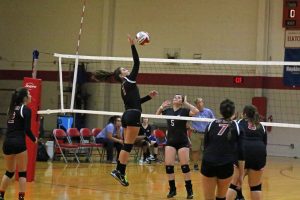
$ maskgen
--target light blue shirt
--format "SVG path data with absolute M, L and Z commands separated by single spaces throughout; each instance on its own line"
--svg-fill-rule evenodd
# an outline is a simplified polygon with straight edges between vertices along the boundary
M 109 123 L 109 125 L 108 123 L 104 129 L 102 129 L 102 131 L 95 137 L 98 138 L 107 138 L 108 133 L 112 133 L 112 136 L 116 136 L 117 132 L 117 130 L 113 123 Z M 123 128 L 121 127 L 120 126 L 120 131 L 122 137 L 123 132 Z
M 192 121 L 192 128 L 199 132 L 203 132 L 204 133 L 206 128 L 209 123 L 210 122 L 204 122 Z M 206 108 L 205 108 L 201 111 L 195 116 L 193 117 L 204 118 L 210 118 L 214 119 L 215 118 L 213 113 L 210 109 Z

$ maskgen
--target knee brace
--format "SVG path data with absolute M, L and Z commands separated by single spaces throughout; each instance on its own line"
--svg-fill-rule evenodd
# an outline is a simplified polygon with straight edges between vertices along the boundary
M 12 172 L 6 171 L 5 175 L 9 178 L 11 179 L 14 175 L 15 172 Z
M 174 166 L 170 165 L 166 165 L 166 173 L 169 174 L 173 174 L 174 172 Z
M 126 151 L 126 152 L 130 153 L 133 147 L 133 144 L 124 144 L 122 148 L 122 150 Z
M 154 142 L 153 147 L 157 148 L 155 147 L 158 147 L 158 145 L 159 144 L 155 143 Z
M 261 191 L 262 190 L 262 186 L 260 183 L 259 185 L 253 186 L 250 187 L 250 190 L 251 192 L 256 191 Z
M 237 192 L 237 186 L 233 184 L 230 184 L 229 188 Z
M 25 171 L 21 172 L 18 172 L 19 177 L 26 178 L 27 176 L 27 172 Z
M 186 173 L 190 172 L 190 170 L 189 165 L 182 165 L 181 167 L 182 173 Z

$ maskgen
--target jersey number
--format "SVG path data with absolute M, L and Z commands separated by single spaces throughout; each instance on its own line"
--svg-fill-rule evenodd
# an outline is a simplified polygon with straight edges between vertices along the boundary
M 223 135 L 225 131 L 228 126 L 228 124 L 219 124 L 219 128 L 220 126 L 221 128 L 217 135 L 222 136 Z
M 248 129 L 252 130 L 256 130 L 256 126 L 254 124 L 250 123 L 248 123 Z
M 172 126 L 176 125 L 174 124 L 174 120 L 171 120 L 170 122 L 171 126 Z
M 15 120 L 16 113 L 14 112 L 11 119 L 9 119 L 8 123 L 14 123 L 14 118 Z

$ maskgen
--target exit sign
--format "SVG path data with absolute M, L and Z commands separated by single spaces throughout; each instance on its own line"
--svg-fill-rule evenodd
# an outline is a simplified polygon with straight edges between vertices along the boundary
M 237 76 L 233 78 L 233 83 L 236 84 L 242 84 L 244 82 L 244 78 L 241 76 Z

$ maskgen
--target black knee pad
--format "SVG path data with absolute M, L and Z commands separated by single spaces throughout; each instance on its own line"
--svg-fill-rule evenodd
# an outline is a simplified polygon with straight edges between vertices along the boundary
M 216 197 L 216 200 L 226 200 L 226 197 L 222 198 L 220 198 Z
M 229 188 L 237 192 L 238 190 L 237 191 L 237 186 L 233 184 L 230 184 Z
M 142 146 L 148 146 L 148 142 L 147 141 L 143 141 L 142 144 Z
M 253 186 L 250 187 L 250 191 L 261 191 L 262 190 L 262 186 L 260 183 L 259 185 Z
M 166 173 L 169 174 L 173 174 L 174 172 L 174 166 L 170 165 L 166 165 Z
M 159 144 L 155 143 L 154 142 L 153 147 L 157 148 L 155 147 L 158 147 L 158 145 Z
M 189 165 L 183 165 L 182 164 L 181 169 L 183 173 L 187 173 L 190 172 L 190 168 Z
M 27 176 L 27 175 L 26 171 L 22 171 L 24 172 L 18 172 L 19 177 L 26 178 Z
M 130 153 L 133 147 L 133 144 L 124 144 L 122 148 L 122 150 L 126 151 L 126 152 Z
M 5 175 L 9 178 L 11 179 L 14 175 L 15 172 L 12 172 L 6 171 Z

